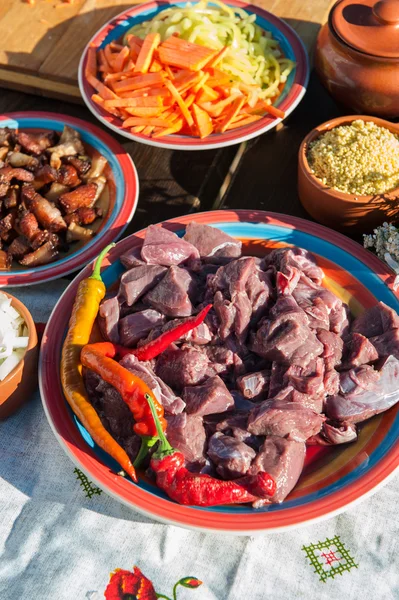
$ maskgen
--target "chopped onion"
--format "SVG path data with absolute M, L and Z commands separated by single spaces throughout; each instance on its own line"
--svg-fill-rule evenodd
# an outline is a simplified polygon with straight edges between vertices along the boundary
M 7 376 L 18 364 L 22 359 L 29 342 L 28 330 L 25 322 L 21 315 L 11 305 L 11 299 L 3 293 L 0 292 L 0 381 L 4 380 Z

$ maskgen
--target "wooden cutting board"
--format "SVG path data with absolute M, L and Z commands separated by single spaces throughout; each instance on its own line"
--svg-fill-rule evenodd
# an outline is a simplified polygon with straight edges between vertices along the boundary
M 94 33 L 106 22 L 125 8 L 142 2 L 127 0 L 75 0 L 71 5 L 59 0 L 36 0 L 33 6 L 23 0 L 0 0 L 0 85 L 21 91 L 81 102 L 77 81 L 77 72 L 80 57 L 85 46 Z M 308 49 L 312 47 L 321 23 L 326 21 L 331 0 L 258 0 L 254 3 L 287 20 L 298 32 Z

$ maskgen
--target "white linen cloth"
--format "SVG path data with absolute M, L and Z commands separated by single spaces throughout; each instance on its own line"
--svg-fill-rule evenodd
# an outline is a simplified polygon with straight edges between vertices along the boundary
M 0 424 L 0 600 L 100 600 L 108 583 L 110 572 L 117 568 L 131 570 L 134 564 L 153 582 L 156 592 L 171 598 L 173 585 L 182 577 L 193 576 L 204 582 L 196 589 L 177 587 L 176 600 L 359 600 L 399 600 L 399 475 L 394 476 L 389 483 L 371 497 L 339 516 L 317 524 L 280 534 L 263 534 L 253 538 L 201 533 L 158 523 L 120 504 L 94 487 L 85 492 L 74 466 L 57 442 L 47 422 L 37 390 L 29 403 L 15 415 Z M 51 310 L 67 282 L 59 281 L 29 288 L 8 289 L 27 304 L 37 322 L 46 322 Z M 326 541 L 325 549 L 312 548 L 323 566 L 320 573 L 316 572 L 303 548 Z M 348 564 L 348 569 L 321 580 L 324 571 Z M 350 557 L 357 566 L 350 567 Z

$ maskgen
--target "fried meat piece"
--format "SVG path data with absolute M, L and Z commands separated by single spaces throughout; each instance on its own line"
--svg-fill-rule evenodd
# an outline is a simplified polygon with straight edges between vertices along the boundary
M 70 187 L 74 187 L 78 186 L 81 182 L 78 176 L 77 170 L 71 165 L 61 165 L 58 171 L 57 182 L 63 185 Z
M 39 168 L 35 174 L 34 186 L 36 190 L 40 189 L 40 188 L 49 183 L 56 181 L 58 176 L 57 170 L 53 168 L 49 165 L 44 165 Z
M 13 240 L 8 249 L 8 253 L 11 258 L 21 259 L 25 255 L 30 252 L 31 248 L 30 244 L 26 237 L 22 236 L 18 236 L 17 238 Z
M 11 266 L 11 262 L 12 260 L 10 256 L 4 250 L 0 250 L 0 271 L 7 270 L 9 270 Z
M 25 185 L 22 189 L 22 198 L 27 208 L 33 212 L 40 225 L 51 232 L 57 232 L 67 227 L 59 209 L 53 205 L 34 190 L 33 186 L 29 185 Z
M 52 241 L 48 241 L 34 251 L 26 255 L 19 261 L 21 265 L 33 267 L 41 265 L 46 264 L 54 260 L 58 254 L 58 251 Z
M 97 210 L 94 208 L 84 207 L 79 209 L 75 212 L 65 216 L 65 220 L 68 225 L 71 223 L 75 223 L 79 225 L 87 225 L 92 223 L 102 214 L 102 210 Z
M 75 168 L 79 175 L 86 175 L 90 171 L 91 167 L 91 159 L 87 156 L 67 156 L 62 160 L 68 164 L 72 165 Z
M 97 183 L 89 183 L 89 184 L 80 186 L 79 188 L 61 195 L 59 201 L 67 214 L 70 214 L 83 207 L 92 207 L 96 199 L 97 189 Z
M 54 132 L 31 133 L 23 132 L 19 132 L 16 136 L 17 143 L 28 152 L 35 155 L 40 155 L 46 150 L 51 147 L 54 142 L 55 137 Z

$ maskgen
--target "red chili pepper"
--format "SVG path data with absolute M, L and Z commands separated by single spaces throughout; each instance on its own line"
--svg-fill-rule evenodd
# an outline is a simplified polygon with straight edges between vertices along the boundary
M 252 476 L 247 476 L 231 481 L 223 481 L 204 474 L 192 473 L 185 468 L 185 458 L 182 453 L 171 447 L 165 436 L 158 418 L 152 399 L 149 395 L 145 397 L 151 409 L 152 415 L 157 428 L 158 435 L 160 442 L 156 451 L 152 456 L 150 465 L 156 475 L 156 484 L 167 493 L 170 498 L 181 504 L 199 506 L 210 506 L 253 502 L 261 498 L 272 497 L 276 490 L 276 483 L 269 474 L 262 472 Z
M 209 304 L 204 308 L 195 316 L 188 319 L 184 322 L 178 325 L 172 329 L 163 333 L 159 337 L 137 349 L 132 350 L 118 345 L 116 346 L 118 353 L 121 357 L 131 354 L 135 356 L 141 361 L 147 361 L 153 359 L 165 350 L 174 342 L 178 340 L 184 335 L 200 325 L 205 319 L 213 304 Z

